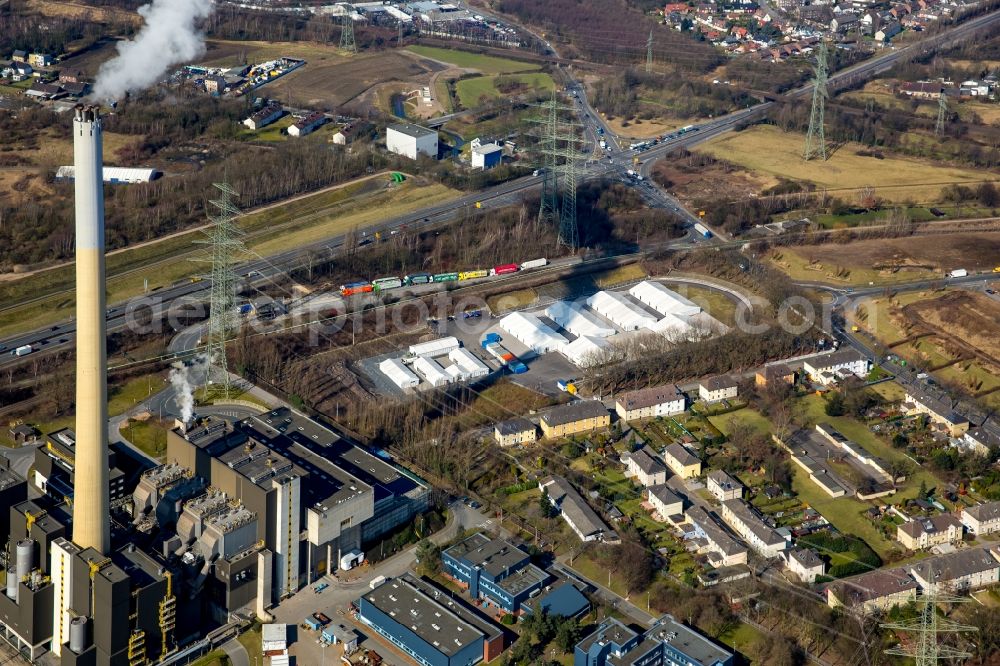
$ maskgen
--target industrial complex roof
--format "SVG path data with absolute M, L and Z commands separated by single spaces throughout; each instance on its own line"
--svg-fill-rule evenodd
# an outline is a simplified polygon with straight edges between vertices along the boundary
M 414 138 L 419 138 L 433 135 L 434 137 L 438 133 L 434 130 L 410 123 L 396 123 L 388 126 L 387 128 Z

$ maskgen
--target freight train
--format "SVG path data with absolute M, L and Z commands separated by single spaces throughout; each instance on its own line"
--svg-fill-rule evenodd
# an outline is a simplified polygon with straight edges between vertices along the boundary
M 430 273 L 416 273 L 401 277 L 395 276 L 378 278 L 371 281 L 355 281 L 340 286 L 340 292 L 343 297 L 368 293 L 377 293 L 406 286 L 461 281 L 507 275 L 521 271 L 545 266 L 549 262 L 544 258 L 539 258 L 518 264 L 514 263 L 498 265 L 490 269 L 478 269 L 434 274 Z

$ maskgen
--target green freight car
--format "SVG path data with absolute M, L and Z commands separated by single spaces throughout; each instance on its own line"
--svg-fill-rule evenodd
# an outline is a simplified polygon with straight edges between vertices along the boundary
M 457 273 L 454 272 L 450 273 L 445 273 L 437 274 L 433 275 L 432 281 L 436 283 L 445 282 L 457 281 L 459 277 Z

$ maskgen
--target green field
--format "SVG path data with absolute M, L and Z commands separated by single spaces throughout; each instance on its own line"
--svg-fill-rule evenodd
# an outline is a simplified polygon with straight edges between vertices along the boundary
M 458 67 L 478 70 L 484 74 L 497 74 L 533 71 L 540 69 L 540 65 L 508 59 L 473 53 L 465 51 L 418 45 L 409 47 L 408 50 L 421 56 L 451 64 Z
M 464 108 L 473 108 L 479 105 L 480 101 L 484 96 L 491 99 L 498 98 L 503 94 L 495 87 L 499 77 L 482 76 L 460 80 L 455 85 L 457 97 Z M 501 78 L 508 81 L 517 81 L 522 87 L 518 89 L 523 91 L 532 90 L 552 91 L 555 86 L 554 82 L 548 74 L 540 72 L 505 75 Z
M 769 435 L 773 429 L 771 422 L 765 417 L 755 410 L 748 408 L 744 408 L 725 414 L 708 417 L 709 421 L 724 434 L 729 435 L 737 424 L 747 424 L 759 433 Z
M 818 160 L 806 161 L 802 159 L 804 136 L 796 132 L 783 132 L 774 126 L 758 126 L 742 132 L 730 133 L 701 145 L 696 150 L 739 165 L 758 174 L 810 182 L 834 196 L 852 202 L 861 188 L 875 186 L 877 196 L 886 201 L 932 203 L 941 201 L 941 189 L 952 183 L 977 184 L 986 179 L 998 180 L 994 173 L 992 179 L 983 171 L 936 165 L 926 161 L 899 157 L 874 158 L 858 156 L 856 152 L 865 148 L 859 144 L 843 145 L 825 161 Z

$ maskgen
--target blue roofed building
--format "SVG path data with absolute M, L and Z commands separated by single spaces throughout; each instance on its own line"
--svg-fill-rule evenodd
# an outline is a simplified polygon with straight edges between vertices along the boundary
M 518 614 L 529 611 L 536 601 L 550 613 L 573 617 L 589 609 L 589 602 L 577 589 L 566 581 L 556 581 L 552 575 L 531 563 L 529 554 L 504 539 L 492 538 L 482 533 L 476 533 L 444 551 L 442 557 L 444 572 L 468 589 L 470 597 L 480 600 L 504 613 Z
M 678 622 L 671 615 L 665 615 L 645 632 L 639 633 L 615 619 L 607 619 L 591 634 L 577 644 L 574 653 L 574 666 L 734 666 L 735 657 L 733 652 L 718 645 L 696 631 Z
M 470 666 L 477 663 L 491 661 L 499 657 L 504 647 L 504 635 L 501 629 L 429 583 L 407 573 L 401 577 L 386 581 L 358 600 L 358 619 L 402 651 L 421 666 Z

